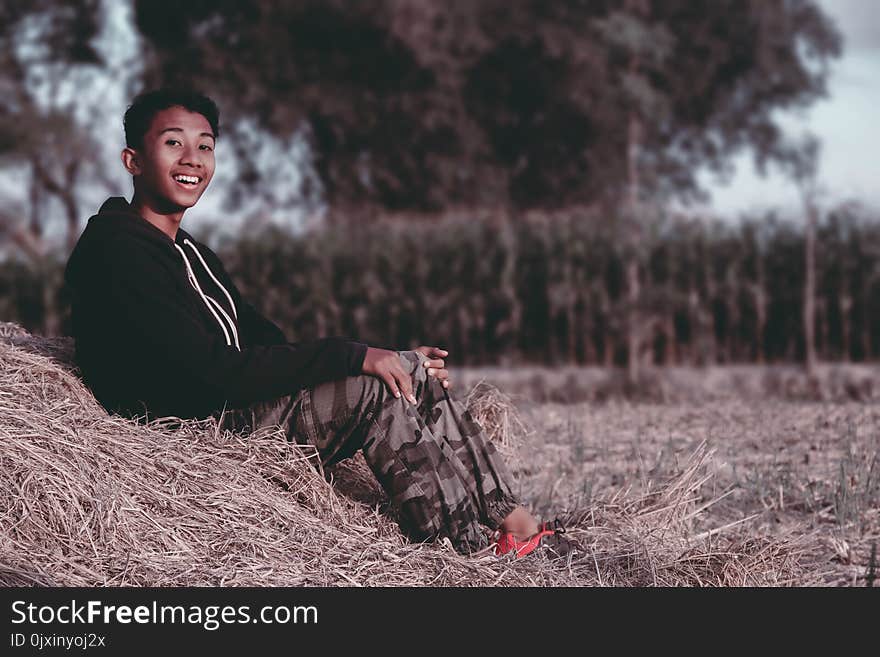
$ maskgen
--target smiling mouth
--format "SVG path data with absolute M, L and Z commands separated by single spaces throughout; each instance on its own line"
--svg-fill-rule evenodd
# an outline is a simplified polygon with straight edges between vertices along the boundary
M 191 190 L 197 188 L 202 181 L 202 178 L 198 176 L 192 176 L 179 174 L 171 176 L 173 180 L 183 187 Z

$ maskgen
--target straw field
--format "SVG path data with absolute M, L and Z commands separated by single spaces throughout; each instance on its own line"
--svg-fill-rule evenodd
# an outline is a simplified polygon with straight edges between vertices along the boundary
M 324 473 L 314 466 L 314 457 L 271 430 L 245 438 L 219 430 L 212 421 L 143 424 L 107 415 L 77 378 L 70 364 L 70 341 L 41 339 L 5 324 L 0 337 L 0 585 L 307 586 L 590 586 L 863 585 L 874 580 L 870 550 L 878 535 L 878 433 L 880 414 L 870 401 L 792 401 L 779 398 L 747 403 L 744 398 L 626 402 L 611 396 L 603 401 L 537 400 L 516 376 L 533 386 L 543 373 L 460 371 L 455 388 L 511 461 L 523 499 L 545 518 L 559 516 L 584 550 L 569 559 L 462 557 L 445 544 L 411 544 L 400 534 L 384 497 L 359 457 Z M 490 373 L 497 385 L 476 384 Z M 570 377 L 559 389 L 572 389 Z

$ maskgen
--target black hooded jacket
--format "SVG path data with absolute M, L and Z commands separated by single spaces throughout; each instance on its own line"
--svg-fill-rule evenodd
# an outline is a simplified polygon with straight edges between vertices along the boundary
M 216 255 L 181 229 L 174 240 L 140 216 L 123 197 L 110 197 L 89 221 L 66 266 L 65 281 L 72 294 L 72 324 L 76 347 L 76 359 L 87 384 L 107 410 L 132 416 L 202 418 L 226 408 L 236 408 L 290 394 L 304 387 L 360 373 L 368 345 L 336 338 L 289 344 L 281 330 L 244 301 Z

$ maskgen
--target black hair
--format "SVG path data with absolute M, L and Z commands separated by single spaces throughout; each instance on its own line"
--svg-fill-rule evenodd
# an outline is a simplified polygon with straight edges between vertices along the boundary
M 125 113 L 123 122 L 125 131 L 126 145 L 130 148 L 139 149 L 143 148 L 143 139 L 150 126 L 152 120 L 159 111 L 176 106 L 180 106 L 189 111 L 201 114 L 206 118 L 210 125 L 215 139 L 219 136 L 219 110 L 215 102 L 207 96 L 196 91 L 172 88 L 161 88 L 155 90 L 143 92 L 136 96 Z

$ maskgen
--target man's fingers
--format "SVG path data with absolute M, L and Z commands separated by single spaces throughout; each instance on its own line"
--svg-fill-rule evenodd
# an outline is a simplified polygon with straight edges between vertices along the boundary
M 407 400 L 414 404 L 417 403 L 413 393 L 411 376 L 408 373 L 404 371 L 402 367 L 398 367 L 393 371 L 393 375 L 397 380 L 400 390 Z
M 387 386 L 390 392 L 397 398 L 399 398 L 401 394 L 396 381 L 394 377 L 389 374 L 381 377 L 384 382 Z
M 448 356 L 448 351 L 438 347 L 432 346 L 423 345 L 413 350 L 426 356 L 431 357 L 443 357 Z
M 436 378 L 442 385 L 445 389 L 447 389 L 452 385 L 448 378 L 449 374 L 448 370 L 442 369 L 429 368 L 427 371 L 427 375 Z
M 445 361 L 441 359 L 434 359 L 430 360 L 423 361 L 423 367 L 428 368 L 445 368 Z

